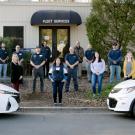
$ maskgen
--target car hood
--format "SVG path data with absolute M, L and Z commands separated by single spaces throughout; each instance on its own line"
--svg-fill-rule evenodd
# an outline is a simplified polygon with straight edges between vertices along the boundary
M 135 87 L 135 80 L 126 80 L 128 81 L 124 81 L 116 85 L 114 88 L 124 88 Z
M 13 88 L 6 85 L 0 83 L 0 90 L 7 91 L 7 92 L 20 93 L 14 89 Z

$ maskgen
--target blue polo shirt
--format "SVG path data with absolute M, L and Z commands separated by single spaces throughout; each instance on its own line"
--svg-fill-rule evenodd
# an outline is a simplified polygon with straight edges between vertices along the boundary
M 41 49 L 41 53 L 43 53 L 45 57 L 45 59 L 50 60 L 51 51 L 49 47 L 47 46 L 44 47 L 44 45 Z
M 16 53 L 19 58 L 19 60 L 23 59 L 24 57 L 24 56 L 23 52 L 19 51 L 20 52 L 13 52 Z
M 78 60 L 79 62 L 78 56 L 75 54 L 70 54 L 70 53 L 65 56 L 65 61 L 66 61 L 70 62 L 68 63 L 72 65 L 75 64 Z
M 36 53 L 31 56 L 31 61 L 36 65 L 40 65 L 44 60 L 45 62 L 45 58 L 43 54 L 41 53 L 38 54 Z
M 85 52 L 85 56 L 88 60 L 92 60 L 95 54 L 95 51 L 91 49 L 87 49 Z
M 8 57 L 8 53 L 6 49 L 4 50 L 5 49 L 0 49 L 0 58 L 3 60 L 7 58 Z M 0 60 L 0 64 L 3 64 L 2 60 L 1 62 Z M 7 64 L 7 61 L 6 62 Z

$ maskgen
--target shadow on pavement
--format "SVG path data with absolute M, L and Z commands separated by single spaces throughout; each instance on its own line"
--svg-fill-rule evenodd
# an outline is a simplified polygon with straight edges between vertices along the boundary
M 10 118 L 14 119 L 19 117 L 21 115 L 14 113 L 9 113 L 11 114 L 6 113 L 8 114 L 2 113 L 0 115 L 0 120 L 5 119 L 10 119 L 8 118 L 12 119 Z

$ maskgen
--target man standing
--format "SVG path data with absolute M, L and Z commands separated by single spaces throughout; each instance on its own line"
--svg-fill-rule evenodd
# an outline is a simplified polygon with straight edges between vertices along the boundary
M 15 52 L 13 53 L 16 53 L 19 59 L 19 60 L 18 64 L 22 66 L 24 60 L 23 56 L 24 57 L 23 53 L 24 52 L 20 51 L 20 46 L 18 45 L 16 45 Z
M 89 48 L 85 51 L 85 57 L 86 63 L 87 75 L 88 81 L 91 82 L 91 64 L 93 60 L 95 53 L 95 51 L 90 47 L 92 46 L 88 45 Z
M 70 54 L 69 52 L 65 57 L 65 61 L 67 65 L 68 73 L 66 85 L 65 90 L 66 88 L 66 92 L 69 92 L 70 81 L 72 77 L 73 78 L 74 86 L 75 93 L 77 90 L 78 92 L 78 86 L 77 71 L 77 67 L 79 62 L 78 57 L 74 52 L 74 48 L 72 47 L 70 47 L 69 50 Z
M 119 81 L 120 81 L 121 77 L 120 76 L 121 72 L 121 68 L 120 64 L 122 59 L 122 53 L 120 49 L 118 47 L 117 43 L 113 43 L 112 46 L 112 50 L 109 51 L 108 56 L 109 63 L 110 67 L 110 82 L 111 84 L 114 80 L 114 76 L 116 71 L 116 80 Z
M 24 57 L 23 59 L 24 56 L 22 51 L 20 51 L 20 47 L 21 46 L 17 45 L 16 44 L 15 51 L 14 53 L 17 54 L 18 58 L 19 58 L 18 63 L 19 66 L 20 64 L 20 68 L 22 75 L 23 73 L 23 65 Z M 19 81 L 22 85 L 23 83 L 23 76 L 22 79 Z
M 50 61 L 51 51 L 47 44 L 47 41 L 44 40 L 43 43 L 43 45 L 41 49 L 41 54 L 42 52 L 46 59 L 45 65 L 43 67 L 44 75 L 44 79 L 45 77 L 48 78 L 49 69 L 49 65 Z
M 0 79 L 2 75 L 2 69 L 3 71 L 3 76 L 5 80 L 7 76 L 7 64 L 9 57 L 8 58 L 8 53 L 5 47 L 5 44 L 3 43 L 1 44 L 0 55 Z
M 84 49 L 80 46 L 80 42 L 78 41 L 76 41 L 76 45 L 74 50 L 76 55 L 77 55 L 79 60 L 78 69 L 78 73 L 77 73 L 79 78 L 83 77 L 82 76 L 82 65 L 84 54 Z
M 40 48 L 37 46 L 35 50 L 35 52 L 31 57 L 30 63 L 33 67 L 33 73 L 34 77 L 33 82 L 33 94 L 35 92 L 36 84 L 36 80 L 39 75 L 40 78 L 40 89 L 41 93 L 44 92 L 44 84 L 43 79 L 44 81 L 43 70 L 43 66 L 45 63 L 45 59 L 44 55 L 40 52 Z

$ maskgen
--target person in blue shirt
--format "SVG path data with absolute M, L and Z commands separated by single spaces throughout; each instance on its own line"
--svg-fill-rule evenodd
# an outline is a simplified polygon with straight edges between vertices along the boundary
M 5 80 L 7 76 L 7 68 L 8 58 L 9 60 L 8 52 L 5 47 L 5 44 L 3 43 L 1 44 L 0 53 L 0 79 L 2 76 L 2 69 L 3 71 L 3 76 Z
M 44 67 L 43 65 L 44 75 L 44 79 L 45 77 L 48 78 L 49 66 L 50 62 L 51 50 L 48 46 L 47 43 L 48 42 L 44 40 L 43 43 L 43 45 L 41 49 L 41 54 L 42 52 L 45 56 L 46 61 Z
M 66 81 L 67 77 L 67 71 L 63 64 L 64 63 L 62 63 L 60 58 L 56 58 L 55 62 L 54 63 L 50 69 L 49 72 L 49 77 L 52 82 L 53 91 L 53 95 L 54 105 L 57 105 L 57 95 L 58 93 L 59 101 L 59 105 L 63 104 L 62 103 L 62 94 L 64 82 Z
M 92 66 L 90 66 L 93 60 L 95 53 L 95 51 L 90 47 L 92 46 L 88 45 L 89 47 L 85 52 L 85 59 L 86 63 L 87 75 L 88 81 L 91 82 L 91 68 L 90 67 Z
M 42 94 L 44 91 L 44 84 L 43 79 L 44 81 L 43 70 L 43 66 L 45 63 L 45 59 L 44 55 L 40 52 L 40 48 L 38 45 L 35 50 L 35 52 L 36 53 L 32 54 L 31 58 L 30 63 L 33 67 L 33 77 L 34 75 L 33 84 L 33 93 L 35 93 L 36 84 L 36 80 L 39 75 L 40 78 L 40 89 Z
M 13 54 L 17 54 L 18 58 L 19 58 L 18 61 L 18 66 L 19 64 L 22 71 L 23 74 L 23 67 L 24 55 L 22 51 L 20 49 L 20 45 L 16 45 L 15 49 L 15 53 L 14 51 Z M 23 77 L 20 82 L 20 84 L 23 84 Z
M 19 59 L 19 60 L 18 64 L 22 66 L 24 59 L 24 55 L 22 51 L 20 51 L 20 47 L 21 46 L 17 45 L 16 45 L 14 54 L 15 53 L 16 53 Z
M 120 66 L 122 58 L 122 53 L 120 49 L 118 47 L 117 43 L 114 42 L 112 45 L 112 50 L 110 50 L 108 54 L 108 58 L 110 69 L 110 81 L 109 79 L 110 83 L 114 82 L 114 76 L 116 72 L 116 80 L 119 81 L 120 81 L 121 77 L 120 74 L 121 76 L 121 66 Z
M 69 52 L 65 57 L 65 62 L 67 66 L 68 71 L 68 75 L 66 84 L 65 88 L 67 93 L 69 92 L 70 81 L 72 77 L 73 78 L 74 86 L 75 94 L 78 90 L 78 84 L 77 73 L 77 69 L 79 61 L 78 57 L 74 52 L 74 48 L 72 47 L 69 48 Z

